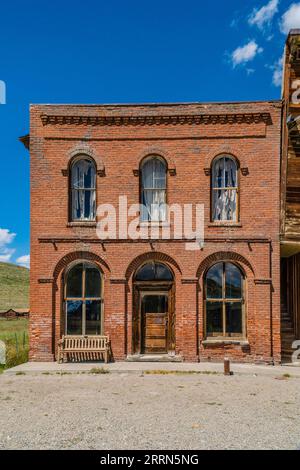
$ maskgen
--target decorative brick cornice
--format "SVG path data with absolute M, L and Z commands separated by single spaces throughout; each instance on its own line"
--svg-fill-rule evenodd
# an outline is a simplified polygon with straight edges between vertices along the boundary
M 271 113 L 263 112 L 261 113 L 242 113 L 222 114 L 166 115 L 158 115 L 154 116 L 148 115 L 126 116 L 94 116 L 72 115 L 59 115 L 41 114 L 41 120 L 44 126 L 49 125 L 80 125 L 103 126 L 122 126 L 167 125 L 181 125 L 186 124 L 190 125 L 199 124 L 244 124 L 260 123 L 271 124 Z
M 71 263 L 75 261 L 89 261 L 97 263 L 100 268 L 105 271 L 109 272 L 111 270 L 105 260 L 100 257 L 96 254 L 89 251 L 75 251 L 65 255 L 64 257 L 59 260 L 54 269 L 53 274 L 53 282 L 57 282 L 56 281 L 60 272 L 64 269 Z
M 133 273 L 144 263 L 146 262 L 153 261 L 161 262 L 166 264 L 170 267 L 175 267 L 181 274 L 181 271 L 179 266 L 177 262 L 173 258 L 168 255 L 164 253 L 158 252 L 147 252 L 140 255 L 131 262 L 127 269 L 125 274 L 125 278 L 128 280 Z
M 254 271 L 249 261 L 243 256 L 235 252 L 221 251 L 223 252 L 216 252 L 210 255 L 205 259 L 201 263 L 197 271 L 197 277 L 200 278 L 207 269 L 214 264 L 218 262 L 236 262 L 247 267 L 254 275 Z

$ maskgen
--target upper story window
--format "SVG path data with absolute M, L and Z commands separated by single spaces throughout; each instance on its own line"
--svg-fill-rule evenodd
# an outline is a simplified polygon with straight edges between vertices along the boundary
M 94 162 L 88 158 L 83 156 L 80 158 L 76 159 L 71 168 L 71 221 L 94 221 L 96 218 L 96 170 Z
M 213 161 L 212 172 L 212 221 L 225 221 L 238 222 L 238 169 L 236 160 L 232 157 L 228 156 L 222 156 Z
M 142 206 L 141 215 L 141 220 L 145 222 L 161 222 L 166 221 L 166 180 L 167 170 L 165 161 L 159 157 L 154 156 L 149 158 L 148 158 L 142 163 L 141 170 L 141 202 Z

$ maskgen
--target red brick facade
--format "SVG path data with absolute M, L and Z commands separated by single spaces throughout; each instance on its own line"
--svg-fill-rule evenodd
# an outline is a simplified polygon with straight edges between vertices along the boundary
M 132 353 L 132 279 L 138 267 L 147 259 L 158 260 L 170 266 L 175 276 L 176 354 L 188 361 L 222 360 L 225 355 L 236 361 L 260 362 L 280 362 L 280 248 L 279 243 L 281 102 L 259 102 L 252 103 L 113 106 L 33 105 L 31 109 L 30 142 L 31 174 L 31 290 L 30 310 L 31 340 L 30 359 L 36 361 L 55 360 L 58 339 L 64 334 L 63 307 L 63 282 L 65 269 L 75 260 L 90 260 L 100 267 L 104 281 L 104 333 L 110 335 L 114 359 L 123 360 Z M 102 242 L 97 238 L 95 223 L 70 223 L 68 218 L 69 178 L 70 161 L 78 154 L 87 154 L 93 158 L 97 167 L 97 204 L 108 203 L 118 206 L 119 195 L 127 195 L 129 204 L 139 203 L 139 184 L 138 171 L 141 160 L 146 156 L 155 154 L 164 158 L 168 164 L 167 195 L 169 204 L 203 203 L 205 207 L 205 243 L 200 251 L 186 251 L 185 240 L 111 240 Z M 206 341 L 204 326 L 203 284 L 206 270 L 218 261 L 231 261 L 237 264 L 246 275 L 246 338 L 242 341 Z M 239 162 L 240 218 L 239 223 L 212 223 L 210 216 L 210 170 L 213 159 L 220 154 L 230 154 Z

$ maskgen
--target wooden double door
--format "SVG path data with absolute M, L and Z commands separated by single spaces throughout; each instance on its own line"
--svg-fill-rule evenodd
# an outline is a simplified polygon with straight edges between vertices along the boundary
M 135 292 L 136 301 L 134 306 L 133 347 L 135 353 L 148 354 L 164 354 L 175 351 L 175 295 L 173 287 L 162 289 L 154 289 L 144 288 L 140 285 Z

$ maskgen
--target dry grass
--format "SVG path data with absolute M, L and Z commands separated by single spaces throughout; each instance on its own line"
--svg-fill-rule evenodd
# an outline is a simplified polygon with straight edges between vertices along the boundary
M 7 310 L 10 308 L 16 308 L 14 309 L 23 308 L 28 308 L 29 302 L 29 270 L 26 268 L 7 263 L 0 263 L 0 310 Z
M 181 371 L 173 370 L 175 371 L 165 370 L 146 370 L 148 371 L 143 371 L 143 374 L 148 375 L 202 375 L 219 375 L 219 372 L 213 371 Z
M 0 371 L 6 368 L 10 368 L 28 361 L 29 344 L 28 331 L 28 319 L 11 320 L 1 319 L 0 322 L 0 340 L 4 341 L 6 345 L 6 365 L 0 365 Z
M 96 368 L 92 368 L 89 372 L 89 374 L 109 374 L 110 372 L 109 370 L 102 367 L 100 368 L 94 367 Z

